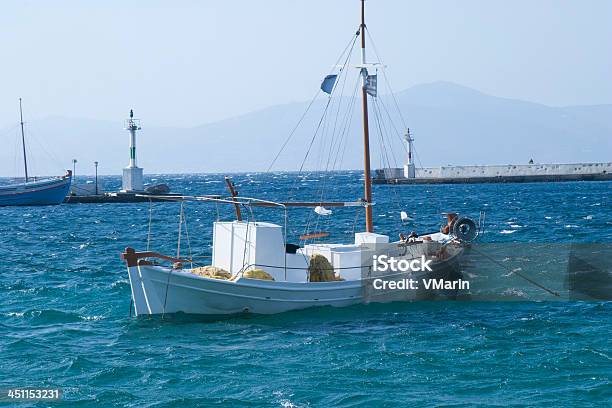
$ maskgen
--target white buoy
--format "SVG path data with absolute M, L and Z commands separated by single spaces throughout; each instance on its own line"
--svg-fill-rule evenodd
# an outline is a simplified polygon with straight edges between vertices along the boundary
M 133 119 L 133 110 L 130 110 L 130 117 L 126 121 L 125 129 L 130 132 L 130 159 L 128 167 L 123 169 L 122 186 L 122 192 L 138 192 L 143 191 L 143 169 L 138 167 L 137 168 L 136 151 L 136 131 L 141 129 L 140 124 L 140 119 Z

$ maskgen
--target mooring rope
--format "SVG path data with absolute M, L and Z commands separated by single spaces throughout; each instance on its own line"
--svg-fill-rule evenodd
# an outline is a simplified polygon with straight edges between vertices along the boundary
M 476 249 L 472 245 L 471 249 L 504 269 L 510 273 L 515 274 L 520 277 L 537 287 L 553 295 L 553 296 L 560 297 L 559 293 L 553 290 L 548 288 L 534 280 L 521 273 L 516 270 L 512 270 L 505 265 L 495 259 L 480 251 Z

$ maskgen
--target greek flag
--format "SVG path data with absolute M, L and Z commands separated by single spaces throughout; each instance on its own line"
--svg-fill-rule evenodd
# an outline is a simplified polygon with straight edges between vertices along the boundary
M 327 75 L 324 79 L 322 83 L 320 89 L 329 94 L 331 94 L 337 78 L 337 75 Z
M 365 83 L 365 88 L 367 93 L 373 97 L 377 97 L 377 75 L 375 74 L 373 75 L 367 75 Z

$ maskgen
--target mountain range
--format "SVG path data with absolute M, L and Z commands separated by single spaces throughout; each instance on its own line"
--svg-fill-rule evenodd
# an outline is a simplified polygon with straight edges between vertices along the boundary
M 612 161 L 612 105 L 554 107 L 530 102 L 493 96 L 446 81 L 414 86 L 395 94 L 395 100 L 388 95 L 380 97 L 390 114 L 381 111 L 380 115 L 387 120 L 382 125 L 385 149 L 379 142 L 377 116 L 370 113 L 372 168 L 388 164 L 402 166 L 406 155 L 402 139 L 404 121 L 413 134 L 418 158 L 417 165 L 430 166 L 446 165 L 527 163 L 530 159 L 542 163 Z M 266 108 L 229 119 L 190 128 L 170 127 L 146 127 L 147 118 L 143 118 L 143 128 L 138 135 L 138 160 L 145 173 L 251 172 L 266 171 L 305 111 L 309 103 L 291 103 Z M 100 161 L 100 174 L 119 174 L 129 160 L 128 135 L 121 121 L 58 117 L 50 117 L 27 124 L 27 140 L 32 174 L 56 174 L 63 169 L 72 167 L 72 158 L 78 159 L 79 173 L 93 174 L 93 161 Z M 274 164 L 272 170 L 299 170 L 310 145 L 310 153 L 303 167 L 308 170 L 328 168 L 355 169 L 362 167 L 361 101 L 357 101 L 346 137 L 348 142 L 341 160 L 333 160 L 333 166 L 327 166 L 326 162 L 332 141 L 335 104 L 330 105 L 328 114 L 311 146 L 312 140 L 326 103 L 324 97 L 314 103 Z M 13 176 L 22 174 L 18 127 L 12 126 L 1 130 L 0 175 Z

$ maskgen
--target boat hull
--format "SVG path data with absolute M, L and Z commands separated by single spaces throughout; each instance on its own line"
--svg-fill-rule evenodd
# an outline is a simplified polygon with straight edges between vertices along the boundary
M 128 267 L 128 272 L 136 315 L 146 315 L 165 314 L 181 312 L 191 314 L 214 315 L 224 315 L 242 313 L 271 314 L 322 306 L 343 307 L 361 303 L 422 300 L 440 298 L 455 298 L 456 291 L 437 291 L 424 289 L 374 293 L 371 285 L 373 278 L 361 280 L 326 282 L 285 282 L 269 281 L 241 278 L 235 281 L 214 279 L 195 275 L 189 272 L 153 265 L 144 264 Z M 433 271 L 411 276 L 415 279 L 455 279 L 459 273 L 459 253 L 446 261 L 433 265 Z
M 71 183 L 71 176 L 65 176 L 63 177 L 50 179 L 7 186 L 0 187 L 0 206 L 29 206 L 56 205 L 63 202 L 69 191 Z

